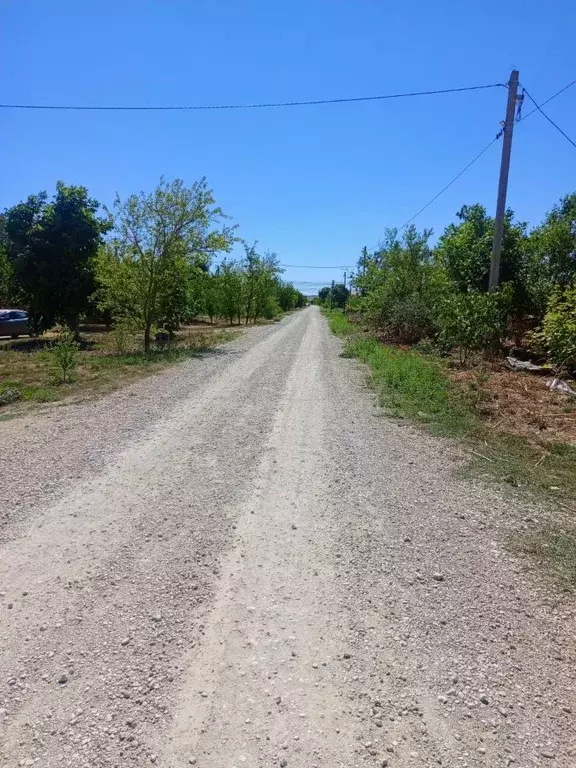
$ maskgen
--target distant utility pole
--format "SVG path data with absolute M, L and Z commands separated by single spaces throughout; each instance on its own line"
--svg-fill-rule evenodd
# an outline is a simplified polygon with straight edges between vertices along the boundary
M 513 132 L 519 80 L 519 71 L 513 69 L 508 85 L 508 96 L 505 122 L 503 126 L 503 140 L 500 173 L 499 180 L 494 233 L 489 282 L 489 291 L 495 290 L 499 286 L 500 262 L 505 220 L 506 200 Z

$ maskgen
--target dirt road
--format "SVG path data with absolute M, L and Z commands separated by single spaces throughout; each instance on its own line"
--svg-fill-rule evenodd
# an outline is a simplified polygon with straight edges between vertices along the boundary
M 0 671 L 0 766 L 157 766 L 330 768 L 434 766 L 576 766 L 576 611 L 571 597 L 556 595 L 504 549 L 506 535 L 539 514 L 457 475 L 449 446 L 382 417 L 356 363 L 339 357 L 340 343 L 331 336 L 317 308 L 311 307 L 274 326 L 259 328 L 224 348 L 95 402 L 46 408 L 44 414 L 1 422 Z

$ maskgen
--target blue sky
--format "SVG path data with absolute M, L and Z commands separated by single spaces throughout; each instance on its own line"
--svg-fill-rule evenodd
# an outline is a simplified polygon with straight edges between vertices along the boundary
M 149 105 L 239 103 L 347 97 L 504 82 L 514 66 L 532 95 L 541 101 L 576 77 L 573 53 L 576 24 L 576 4 L 571 0 L 514 0 L 482 3 L 366 0 L 245 0 L 99 0 L 3 0 L 0 6 L 0 102 Z M 374 246 L 387 226 L 401 225 L 463 167 L 495 135 L 505 111 L 505 89 L 379 102 L 232 112 L 99 113 L 4 111 L 0 130 L 3 152 L 0 203 L 2 209 L 41 189 L 53 190 L 57 179 L 87 186 L 93 196 L 110 205 L 117 190 L 122 195 L 153 188 L 161 174 L 190 182 L 206 174 L 220 204 L 239 223 L 241 235 L 279 253 L 284 264 L 354 265 L 362 245 Z M 516 130 L 508 200 L 520 218 L 534 224 L 562 194 L 576 190 L 576 150 L 537 113 Z M 462 203 L 482 202 L 492 211 L 495 201 L 500 147 L 498 143 L 415 223 L 441 231 Z M 547 106 L 548 113 L 570 134 L 576 137 L 576 85 Z M 286 278 L 320 283 L 342 278 L 340 269 L 288 270 Z

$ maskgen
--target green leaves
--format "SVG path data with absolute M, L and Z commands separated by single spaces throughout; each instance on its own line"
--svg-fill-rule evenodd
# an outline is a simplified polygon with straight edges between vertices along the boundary
M 542 326 L 539 336 L 543 342 L 551 360 L 560 372 L 576 372 L 576 285 L 562 291 L 558 289 L 552 296 Z
M 383 243 L 370 260 L 363 252 L 359 266 L 360 275 L 355 280 L 364 297 L 361 303 L 370 322 L 399 341 L 407 343 L 415 342 L 433 331 L 433 277 L 432 254 L 427 242 L 432 234 L 429 229 L 420 233 L 412 226 L 399 238 L 396 230 L 387 230 Z
M 487 292 L 494 230 L 494 219 L 487 215 L 485 208 L 478 204 L 470 206 L 463 206 L 457 214 L 460 223 L 449 225 L 440 238 L 435 253 L 437 263 L 442 267 L 460 292 L 474 291 L 479 292 Z M 509 209 L 506 214 L 501 262 L 500 282 L 513 284 L 520 300 L 522 289 L 523 266 L 526 259 L 526 224 L 514 221 L 514 213 Z
M 230 250 L 234 241 L 233 227 L 221 226 L 221 221 L 227 217 L 217 205 L 204 177 L 187 188 L 180 178 L 168 183 L 163 177 L 154 191 L 149 194 L 130 195 L 124 202 L 118 196 L 115 205 L 115 238 L 101 250 L 98 262 L 99 302 L 101 307 L 110 311 L 115 318 L 131 316 L 144 332 L 146 350 L 150 348 L 152 326 L 161 326 L 172 333 L 184 318 L 190 314 L 191 303 L 197 304 L 197 295 L 193 288 L 195 282 L 202 279 L 202 272 L 207 271 L 213 252 Z
M 454 293 L 446 295 L 440 304 L 438 313 L 439 339 L 447 348 L 456 347 L 459 352 L 461 362 L 465 362 L 472 352 L 476 352 L 499 348 L 506 326 L 507 316 L 510 309 L 510 290 L 504 289 L 498 292 L 487 293 L 469 292 L 460 294 Z
M 49 327 L 56 321 L 61 321 L 76 331 L 80 314 L 84 311 L 95 288 L 94 273 L 94 261 L 103 235 L 110 227 L 109 217 L 98 217 L 99 203 L 89 196 L 85 187 L 71 186 L 58 182 L 55 196 L 50 201 L 46 193 L 30 196 L 27 200 L 5 211 L 4 228 L 7 259 L 22 296 L 34 315 L 43 317 L 43 327 Z
M 318 293 L 320 301 L 330 308 L 344 308 L 350 295 L 349 289 L 342 283 L 334 283 L 330 286 L 327 286 L 321 289 Z

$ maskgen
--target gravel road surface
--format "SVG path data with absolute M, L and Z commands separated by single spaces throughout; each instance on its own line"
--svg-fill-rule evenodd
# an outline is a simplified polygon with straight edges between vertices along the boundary
M 233 343 L 97 401 L 54 406 L 0 424 L 0 766 L 76 767 L 139 766 L 226 768 L 486 767 L 576 767 L 576 608 L 571 596 L 554 593 L 525 563 L 508 553 L 504 544 L 511 530 L 532 525 L 539 511 L 457 475 L 458 456 L 451 446 L 381 416 L 358 363 L 339 357 L 341 347 L 314 306 L 271 326 L 256 328 Z

